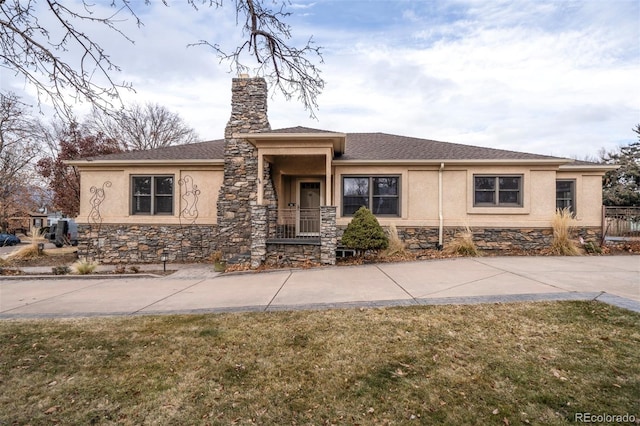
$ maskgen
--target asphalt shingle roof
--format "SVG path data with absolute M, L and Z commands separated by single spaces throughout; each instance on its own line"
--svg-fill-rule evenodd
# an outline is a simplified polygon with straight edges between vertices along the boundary
M 347 138 L 346 150 L 340 160 L 477 160 L 526 160 L 557 159 L 556 157 L 512 151 L 437 141 L 382 133 L 348 133 Z
M 533 160 L 560 159 L 557 157 L 452 143 L 381 133 L 347 133 L 345 153 L 337 159 L 344 160 L 465 160 Z M 126 152 L 97 157 L 86 158 L 88 160 L 111 160 L 118 161 L 161 160 L 224 159 L 224 139 L 191 144 L 173 146 L 151 150 Z M 300 127 L 271 130 L 266 133 L 336 133 L 336 132 Z
M 224 139 L 215 140 L 189 144 L 172 146 L 148 150 L 132 151 L 87 158 L 85 160 L 130 160 L 134 161 L 139 160 L 181 160 L 204 159 L 224 159 Z

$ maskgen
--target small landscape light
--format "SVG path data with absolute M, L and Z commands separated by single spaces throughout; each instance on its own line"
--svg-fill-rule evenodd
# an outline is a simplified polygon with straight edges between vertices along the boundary
M 166 272 L 166 263 L 168 259 L 167 253 L 163 251 L 160 259 L 163 263 L 163 271 Z
M 38 254 L 42 254 L 44 249 L 44 243 L 38 243 L 37 246 Z

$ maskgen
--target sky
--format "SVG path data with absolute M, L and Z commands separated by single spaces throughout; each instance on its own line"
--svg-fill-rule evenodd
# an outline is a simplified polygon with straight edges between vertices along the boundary
M 431 0 L 292 0 L 285 10 L 293 13 L 286 20 L 292 27 L 294 44 L 301 45 L 311 36 L 322 49 L 324 63 L 319 64 L 326 87 L 318 99 L 317 119 L 312 119 L 301 103 L 273 92 L 269 102 L 269 118 L 272 129 L 301 126 L 340 132 L 383 132 L 414 137 L 580 159 L 596 157 L 602 148 L 609 150 L 639 140 L 631 129 L 640 123 L 640 0 L 529 1 Z M 136 43 L 97 28 L 88 28 L 122 71 L 114 74 L 117 81 L 132 82 L 136 92 L 123 92 L 124 102 L 158 103 L 177 113 L 197 131 L 202 140 L 221 139 L 230 114 L 231 80 L 228 63 L 221 63 L 209 47 L 187 45 L 204 39 L 228 48 L 237 45 L 242 36 L 230 0 L 220 9 L 201 6 L 196 10 L 180 0 L 169 0 L 168 7 L 155 0 L 147 5 L 142 0 L 131 2 L 144 24 L 139 29 L 131 18 L 123 15 L 118 27 Z M 33 102 L 33 90 L 2 69 L 2 86 Z M 75 106 L 79 116 L 89 111 L 85 103 Z M 108 10 L 108 2 L 96 7 Z

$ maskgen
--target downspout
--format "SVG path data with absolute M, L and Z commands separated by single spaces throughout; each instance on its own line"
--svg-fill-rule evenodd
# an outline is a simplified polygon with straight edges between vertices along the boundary
M 444 162 L 442 162 L 439 169 L 438 180 L 438 201 L 439 223 L 439 240 L 437 248 L 439 250 L 443 250 L 443 220 L 444 222 L 443 213 L 443 178 Z

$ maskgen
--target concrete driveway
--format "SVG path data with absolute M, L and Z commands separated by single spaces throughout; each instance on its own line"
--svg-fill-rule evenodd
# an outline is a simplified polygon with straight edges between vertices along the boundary
M 640 312 L 640 256 L 585 256 L 581 257 L 496 257 L 468 258 L 321 268 L 304 270 L 280 270 L 271 272 L 216 274 L 210 265 L 169 265 L 180 270 L 170 276 L 139 278 L 116 276 L 84 277 L 67 277 L 55 279 L 17 278 L 0 278 L 0 318 L 60 317 L 239 311 L 259 311 L 360 306 L 364 307 L 427 304 L 504 302 L 546 300 L 598 300 Z

